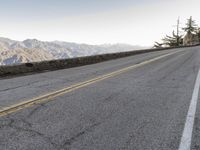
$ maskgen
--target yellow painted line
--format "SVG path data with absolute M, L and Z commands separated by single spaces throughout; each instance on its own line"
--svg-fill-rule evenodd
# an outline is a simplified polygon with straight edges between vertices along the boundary
M 19 103 L 15 105 L 10 106 L 0 110 L 0 117 L 16 112 L 22 109 L 30 107 L 34 105 L 42 103 L 47 101 L 54 100 L 54 98 L 76 90 L 101 81 L 118 75 L 129 71 L 130 70 L 140 67 L 145 65 L 156 61 L 168 56 L 172 55 L 181 51 L 184 51 L 182 50 L 178 50 L 180 51 L 173 52 L 168 54 L 162 55 L 158 57 L 142 62 L 141 63 L 130 66 L 116 71 L 103 75 L 97 77 L 86 81 L 75 84 L 57 91 L 52 92 L 35 98 Z

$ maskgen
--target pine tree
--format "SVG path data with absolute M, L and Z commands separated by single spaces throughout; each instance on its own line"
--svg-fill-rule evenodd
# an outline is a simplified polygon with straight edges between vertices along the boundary
M 173 30 L 172 35 L 172 36 L 167 35 L 162 39 L 163 43 L 161 43 L 155 42 L 154 46 L 155 48 L 159 48 L 164 46 L 171 47 L 176 47 L 181 45 L 183 41 L 182 39 L 182 35 L 176 34 L 175 33 Z
M 182 35 L 176 34 L 175 33 L 173 30 L 172 35 L 173 36 L 170 36 L 166 35 L 165 38 L 161 39 L 163 40 L 163 45 L 165 45 L 171 47 L 176 47 L 181 45 L 182 43 Z
M 164 45 L 162 43 L 156 42 L 154 44 L 154 48 L 160 48 Z
M 177 29 L 176 36 L 174 32 L 173 31 L 173 35 L 176 39 L 177 46 L 179 46 L 183 44 L 183 35 L 180 35 L 180 30 L 179 32 L 180 26 L 180 17 L 178 17 L 176 28 L 177 26 Z
M 192 16 L 188 19 L 187 20 L 186 27 L 182 29 L 188 33 L 192 33 L 196 32 L 197 28 L 197 26 L 195 22 L 192 18 Z
M 164 45 L 166 46 L 173 47 L 178 46 L 177 39 L 173 30 L 172 36 L 166 35 L 162 40 Z
M 199 41 L 199 45 L 200 43 L 200 28 L 198 28 L 197 33 Z
M 157 48 L 164 46 L 171 47 L 177 47 L 183 44 L 183 39 L 182 37 L 184 36 L 180 35 L 179 29 L 180 27 L 179 28 L 180 22 L 178 17 L 176 28 L 176 31 L 177 29 L 176 34 L 174 30 L 172 33 L 172 36 L 167 35 L 162 39 L 163 43 L 161 43 L 155 42 L 154 47 Z

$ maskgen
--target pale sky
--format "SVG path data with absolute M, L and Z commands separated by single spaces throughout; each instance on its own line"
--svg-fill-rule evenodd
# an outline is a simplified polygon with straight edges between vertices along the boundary
M 116 43 L 122 43 L 134 45 L 149 46 L 153 45 L 154 41 L 158 41 L 166 34 L 170 34 L 175 27 L 172 26 L 176 24 L 177 17 L 180 16 L 181 22 L 181 26 L 185 26 L 186 19 L 192 16 L 200 26 L 200 0 L 0 0 L 0 16 L 1 20 L 0 25 L 0 36 L 22 41 L 28 38 L 34 38 L 45 41 L 51 41 L 58 40 L 70 42 L 93 44 Z

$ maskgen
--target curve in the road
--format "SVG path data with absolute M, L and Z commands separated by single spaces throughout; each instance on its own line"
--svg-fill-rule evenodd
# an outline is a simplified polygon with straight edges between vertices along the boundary
M 148 60 L 145 61 L 138 64 L 133 65 L 116 71 L 103 75 L 97 77 L 90 80 L 89 80 L 75 84 L 73 85 L 60 90 L 49 93 L 45 95 L 40 96 L 36 98 L 30 99 L 32 100 L 25 101 L 21 103 L 16 104 L 9 107 L 4 108 L 0 110 L 0 117 L 16 112 L 25 108 L 31 107 L 31 106 L 42 103 L 48 101 L 52 100 L 57 97 L 62 95 L 73 91 L 87 86 L 103 80 L 116 76 L 123 73 L 128 72 L 128 71 L 145 65 L 156 61 L 161 59 L 179 52 L 184 51 L 182 50 L 178 50 L 180 51 L 173 52 L 159 56 L 155 58 Z

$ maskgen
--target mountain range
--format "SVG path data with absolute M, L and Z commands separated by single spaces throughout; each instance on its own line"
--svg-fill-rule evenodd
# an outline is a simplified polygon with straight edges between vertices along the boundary
M 71 58 L 78 57 L 95 55 L 109 53 L 120 52 L 134 50 L 139 49 L 143 49 L 144 47 L 139 46 L 135 46 L 124 44 L 114 44 L 94 45 L 80 44 L 67 42 L 57 41 L 50 42 L 40 41 L 36 39 L 29 39 L 22 41 L 17 41 L 6 38 L 0 38 L 0 65 L 8 65 L 24 63 L 31 62 L 35 62 L 48 60 L 61 59 Z

